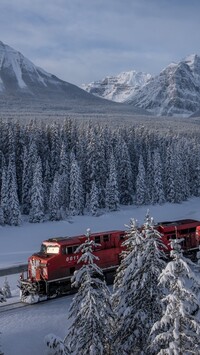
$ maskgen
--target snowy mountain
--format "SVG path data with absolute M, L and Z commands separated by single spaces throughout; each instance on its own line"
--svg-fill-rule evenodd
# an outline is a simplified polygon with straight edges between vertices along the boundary
M 137 108 L 132 108 L 128 105 L 123 104 L 119 104 L 98 98 L 90 94 L 78 87 L 74 85 L 64 81 L 36 66 L 19 52 L 0 41 L 0 101 L 1 113 L 6 112 L 19 112 L 19 110 L 26 112 L 30 112 L 34 111 L 41 112 L 62 112 L 66 114 L 66 112 L 85 113 L 91 112 L 100 113 L 111 113 L 122 112 L 130 114 L 145 114 L 145 111 Z
M 188 116 L 199 110 L 200 106 L 200 56 L 193 54 L 178 63 L 173 63 L 167 66 L 160 74 L 155 77 L 150 79 L 141 89 L 136 92 L 131 99 L 127 99 L 127 103 L 146 109 L 157 115 L 180 116 Z
M 83 84 L 82 87 L 85 90 L 90 93 L 103 98 L 117 102 L 124 102 L 130 98 L 131 98 L 134 93 L 145 84 L 146 84 L 152 75 L 141 72 L 137 72 L 134 70 L 126 72 L 123 72 L 116 76 L 108 76 L 101 80 L 97 81 L 87 84 Z

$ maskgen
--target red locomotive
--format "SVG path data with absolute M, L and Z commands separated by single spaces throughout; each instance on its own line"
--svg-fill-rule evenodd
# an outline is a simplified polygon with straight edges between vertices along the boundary
M 71 287 L 71 277 L 76 269 L 80 268 L 83 264 L 77 262 L 80 256 L 76 251 L 77 247 L 86 240 L 86 236 L 81 235 L 74 237 L 61 237 L 48 239 L 42 243 L 40 252 L 33 254 L 28 260 L 28 274 L 26 279 L 22 274 L 20 285 L 21 293 L 21 300 L 27 302 L 36 302 L 72 292 Z M 120 261 L 120 255 L 122 251 L 122 243 L 126 236 L 126 231 L 117 230 L 91 234 L 90 238 L 100 245 L 95 249 L 94 254 L 100 258 L 97 263 L 103 270 L 107 283 L 112 283 L 116 269 Z M 162 234 L 163 242 L 170 251 L 169 242 L 170 239 L 183 238 L 182 246 L 183 250 L 189 253 L 195 253 L 199 247 L 200 235 L 200 221 L 187 219 L 170 222 L 163 222 L 159 223 L 154 227 Z
M 86 237 L 87 236 L 82 235 L 74 237 L 61 237 L 48 239 L 42 243 L 40 252 L 33 254 L 28 260 L 28 274 L 26 280 L 22 274 L 20 282 L 21 300 L 27 302 L 36 302 L 71 292 L 71 285 L 70 281 L 74 271 L 82 266 L 82 263 L 77 264 L 80 254 L 76 252 L 77 247 L 85 241 Z M 90 238 L 101 245 L 95 249 L 94 254 L 99 257 L 99 261 L 97 263 L 103 270 L 107 283 L 111 283 L 113 281 L 114 273 L 119 263 L 119 259 L 122 249 L 121 245 L 125 237 L 125 231 L 115 230 L 117 231 L 111 231 L 91 234 Z

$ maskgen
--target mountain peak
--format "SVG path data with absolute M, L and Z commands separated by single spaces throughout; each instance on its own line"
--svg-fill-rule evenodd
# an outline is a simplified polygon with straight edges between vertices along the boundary
M 200 58 L 197 54 L 193 54 L 188 56 L 183 60 L 176 63 L 172 63 L 162 70 L 160 74 L 153 78 L 137 92 L 135 94 L 129 103 L 148 110 L 157 115 L 184 116 L 189 116 L 200 108 Z
M 0 100 L 1 114 L 11 112 L 15 115 L 21 112 L 25 113 L 30 112 L 49 112 L 57 115 L 59 111 L 62 115 L 70 112 L 75 113 L 111 113 L 136 114 L 143 115 L 148 114 L 145 110 L 131 107 L 127 105 L 118 104 L 101 99 L 93 96 L 76 86 L 60 79 L 55 76 L 36 66 L 22 54 L 11 47 L 5 44 L 1 40 L 0 45 Z
M 134 92 L 143 86 L 151 77 L 151 75 L 142 72 L 138 72 L 134 70 L 123 72 L 115 76 L 108 76 L 101 80 L 96 81 L 88 84 L 83 84 L 82 87 L 85 90 L 90 93 L 103 98 L 117 102 L 124 102 L 128 100 L 132 96 Z

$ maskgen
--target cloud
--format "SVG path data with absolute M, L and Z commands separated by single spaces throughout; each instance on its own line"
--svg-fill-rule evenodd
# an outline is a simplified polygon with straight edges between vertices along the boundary
M 199 53 L 200 33 L 199 15 L 200 5 L 199 0 L 193 0 L 189 2 L 185 0 L 108 0 L 33 0 L 0 0 L 0 26 L 1 40 L 11 46 L 20 51 L 33 62 L 67 81 L 79 84 L 99 79 L 109 74 L 116 74 L 123 70 L 135 69 L 153 73 L 157 73 L 170 62 L 178 60 L 191 53 Z

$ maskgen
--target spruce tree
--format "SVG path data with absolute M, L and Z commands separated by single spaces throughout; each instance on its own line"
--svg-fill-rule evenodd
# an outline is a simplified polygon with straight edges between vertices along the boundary
M 33 223 L 37 223 L 45 221 L 44 220 L 44 192 L 42 174 L 42 167 L 41 160 L 39 157 L 35 167 L 33 177 L 33 183 L 31 191 L 31 207 L 29 217 L 29 221 Z
M 112 152 L 110 159 L 109 174 L 106 185 L 106 208 L 111 211 L 115 211 L 119 209 L 119 193 L 117 179 L 117 174 L 116 170 L 114 154 Z
M 53 221 L 59 220 L 61 219 L 60 202 L 60 185 L 59 178 L 60 178 L 58 173 L 56 173 L 54 178 L 51 190 L 49 204 L 49 219 Z
M 98 246 L 90 237 L 90 232 L 88 229 L 86 237 L 86 241 L 76 250 L 82 253 L 78 261 L 83 266 L 77 271 L 75 271 L 72 281 L 72 286 L 78 287 L 78 291 L 73 300 L 69 312 L 69 317 L 72 321 L 66 340 L 70 349 L 72 354 L 86 355 L 88 354 L 103 355 L 110 354 L 111 342 L 110 336 L 112 332 L 113 313 L 110 301 L 110 293 L 104 280 L 102 271 L 96 264 L 99 258 L 93 254 L 93 249 Z
M 4 166 L 2 173 L 1 193 L 1 205 L 0 203 L 2 210 L 2 222 L 7 223 L 8 221 L 8 186 L 7 175 L 7 171 L 5 167 Z
M 7 223 L 10 225 L 14 225 L 16 226 L 21 224 L 21 215 L 19 202 L 17 190 L 16 172 L 15 165 L 15 159 L 13 154 L 9 157 L 9 162 L 7 176 L 7 181 L 8 185 L 7 186 L 8 190 L 7 191 Z
M 53 334 L 49 334 L 45 337 L 44 341 L 48 349 L 47 354 L 48 355 L 70 355 L 71 353 L 67 345 L 67 344 L 64 343 L 62 339 L 57 336 Z
M 8 282 L 7 277 L 5 277 L 4 283 L 2 289 L 3 295 L 4 293 L 5 298 L 11 298 L 12 296 L 10 286 Z
M 99 194 L 95 181 L 93 181 L 92 186 L 92 188 L 90 194 L 90 204 L 89 209 L 91 213 L 93 216 L 97 216 L 98 215 L 99 205 Z
M 153 203 L 159 204 L 163 204 L 165 201 L 164 191 L 163 186 L 162 167 L 161 158 L 159 153 L 158 150 L 155 150 L 154 153 L 154 188 L 153 199 Z
M 127 249 L 121 264 L 118 270 L 114 285 L 114 293 L 113 300 L 117 316 L 115 340 L 119 354 L 130 354 L 134 350 L 136 354 L 144 353 L 149 343 L 149 336 L 151 328 L 154 322 L 160 318 L 162 309 L 161 308 L 160 300 L 162 293 L 162 289 L 158 284 L 158 278 L 162 269 L 165 265 L 164 259 L 164 253 L 161 249 L 164 247 L 161 240 L 161 236 L 154 228 L 153 221 L 147 214 L 142 232 L 138 231 L 135 221 L 131 219 L 131 224 L 128 233 L 128 239 L 123 244 Z
M 188 264 L 187 259 L 183 257 L 180 242 L 181 244 L 182 239 L 170 241 L 172 249 L 171 253 L 172 261 L 168 263 L 159 278 L 161 286 L 166 289 L 166 296 L 162 298 L 164 309 L 162 317 L 153 325 L 151 333 L 152 337 L 152 343 L 151 348 L 152 354 L 167 354 L 171 355 L 182 354 L 186 355 L 193 354 L 199 354 L 200 344 L 200 323 L 196 316 L 200 306 L 196 291 L 200 286 L 200 281 L 193 272 Z
M 70 199 L 69 210 L 72 216 L 73 215 L 79 215 L 83 214 L 84 201 L 83 200 L 83 194 L 82 181 L 80 169 L 77 161 L 74 157 L 72 160 L 70 172 Z
M 141 154 L 139 161 L 138 170 L 138 174 L 136 180 L 136 204 L 139 205 L 145 204 L 146 201 L 147 191 L 146 177 L 144 165 L 143 160 L 143 158 Z

